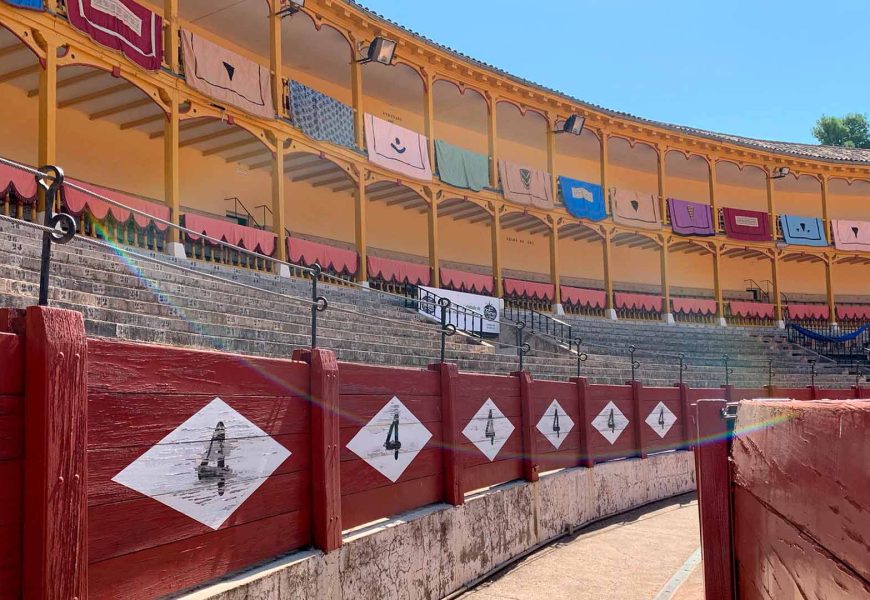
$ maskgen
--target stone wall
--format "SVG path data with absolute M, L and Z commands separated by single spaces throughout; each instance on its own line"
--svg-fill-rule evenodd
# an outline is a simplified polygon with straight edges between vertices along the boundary
M 694 462 L 691 452 L 670 452 L 639 460 L 626 460 L 596 465 L 594 469 L 568 469 L 544 476 L 536 483 L 516 482 L 468 497 L 464 506 L 436 505 L 401 515 L 386 522 L 344 534 L 344 546 L 329 555 L 317 551 L 298 553 L 246 574 L 185 596 L 185 600 L 281 600 L 313 598 L 335 600 L 374 598 L 381 600 L 442 598 L 492 571 L 503 563 L 565 532 L 646 504 L 695 490 Z

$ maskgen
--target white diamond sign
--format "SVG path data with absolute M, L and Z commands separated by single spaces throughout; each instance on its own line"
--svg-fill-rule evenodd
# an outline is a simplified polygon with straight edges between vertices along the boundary
M 112 481 L 141 493 L 213 529 L 218 529 L 269 477 L 292 453 L 257 426 L 219 398 L 215 399 L 179 426 L 115 476 Z
M 663 402 L 659 403 L 650 414 L 645 421 L 655 432 L 660 438 L 664 438 L 678 419 L 674 414 Z
M 492 462 L 513 432 L 515 427 L 491 399 L 487 399 L 468 424 L 463 431 L 463 435 L 469 440 Z
M 591 423 L 608 441 L 612 446 L 616 442 L 628 425 L 629 421 L 616 405 L 611 400 Z
M 568 415 L 555 398 L 538 423 L 537 428 L 557 450 L 567 437 L 567 436 L 574 426 L 574 422 Z
M 346 446 L 349 449 L 386 477 L 393 482 L 397 481 L 433 435 L 427 429 L 397 397 L 393 397 Z

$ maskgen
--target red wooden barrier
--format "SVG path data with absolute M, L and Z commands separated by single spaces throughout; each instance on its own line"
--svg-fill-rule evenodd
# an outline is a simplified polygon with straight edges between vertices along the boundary
M 8 318 L 8 310 L 0 308 L 0 397 L 0 600 L 11 600 L 20 598 L 21 591 L 22 539 L 23 449 L 23 424 L 24 358 L 24 341 L 22 337 L 8 333 L 12 328 Z
M 524 478 L 520 390 L 517 377 L 461 373 L 457 388 L 457 413 L 459 425 L 462 429 L 463 478 L 464 492 Z
M 312 543 L 309 367 L 305 363 L 96 340 L 89 341 L 88 403 L 89 407 L 89 583 L 92 598 L 152 599 L 194 586 Z
M 444 501 L 452 505 L 457 506 L 464 504 L 462 458 L 460 451 L 460 430 L 457 415 L 457 388 L 459 377 L 458 368 L 454 364 L 440 363 L 429 368 L 440 373 L 443 445 L 442 451 L 444 475 Z
M 583 385 L 578 381 L 570 383 L 546 381 L 534 381 L 533 433 L 536 439 L 536 456 L 541 472 L 564 468 L 575 467 L 582 463 L 581 433 L 585 419 L 580 413 L 580 392 L 577 388 Z
M 684 424 L 688 422 L 688 411 L 684 408 L 680 387 L 644 387 L 638 389 L 641 393 L 638 408 L 640 417 L 637 421 L 641 424 L 642 437 L 641 441 L 643 450 L 647 454 L 676 450 L 682 448 L 685 444 L 687 437 L 684 432 Z
M 444 476 L 442 452 L 441 375 L 435 371 L 379 367 L 342 363 L 340 367 L 341 447 L 341 479 L 342 525 L 346 529 L 439 501 L 443 498 Z
M 589 410 L 589 404 L 591 400 L 591 394 L 590 385 L 586 378 L 575 378 L 571 380 L 577 387 L 578 415 L 578 434 L 580 437 L 580 466 L 591 468 L 594 466 L 594 457 L 591 442 L 593 432 L 596 432 L 592 425 L 592 416 Z
M 635 438 L 635 410 L 632 386 L 604 385 L 590 385 L 586 403 L 587 419 L 591 424 L 589 446 L 594 462 L 598 462 L 635 456 L 639 453 Z
M 52 600 L 64 598 L 87 598 L 88 521 L 87 512 L 88 458 L 86 454 L 88 438 L 88 414 L 86 380 L 88 353 L 82 314 L 76 312 L 32 306 L 26 312 L 25 363 L 25 441 L 24 498 L 23 595 L 30 600 Z
M 534 383 L 530 374 L 526 371 L 514 372 L 512 376 L 517 377 L 520 391 L 521 425 L 523 452 L 523 473 L 526 481 L 534 482 L 539 480 L 539 466 L 537 462 L 536 423 L 534 405 Z
M 695 464 L 698 477 L 698 494 L 703 552 L 704 577 L 706 592 L 706 600 L 733 600 L 734 587 L 733 558 L 731 535 L 731 502 L 729 461 L 728 425 L 722 413 L 726 405 L 725 400 L 699 400 L 697 404 L 697 435 L 699 442 L 695 449 Z
M 813 399 L 814 392 L 812 387 L 792 388 L 783 388 L 773 386 L 769 397 L 774 398 L 800 400 L 808 401 Z

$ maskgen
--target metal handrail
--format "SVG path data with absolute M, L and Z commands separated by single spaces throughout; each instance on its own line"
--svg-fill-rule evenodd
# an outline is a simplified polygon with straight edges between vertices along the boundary
M 570 348 L 574 341 L 576 336 L 572 325 L 548 315 L 518 305 L 509 301 L 505 301 L 504 318 L 517 323 L 522 322 L 536 333 L 545 335 Z
M 810 351 L 840 363 L 853 363 L 854 361 L 867 358 L 867 350 L 870 345 L 870 330 L 864 332 L 853 340 L 835 341 L 828 341 L 818 340 L 806 335 L 795 327 L 798 321 L 790 320 L 787 324 L 787 336 L 790 343 L 796 344 Z M 826 337 L 833 338 L 849 334 L 860 330 L 864 325 L 841 326 L 811 324 L 800 322 L 801 327 L 814 333 Z
M 477 338 L 482 338 L 484 333 L 484 324 L 487 319 L 484 315 L 467 307 L 459 305 L 427 289 L 425 290 L 420 286 L 409 284 L 405 285 L 405 307 L 423 311 L 434 319 L 440 318 L 441 311 L 445 313 L 448 322 L 455 321 L 451 323 L 456 329 Z M 454 319 L 451 319 L 449 313 L 453 313 Z
M 234 202 L 234 215 L 240 215 L 239 208 L 241 208 L 250 221 L 249 225 L 253 222 L 253 227 L 264 230 L 265 228 L 265 224 L 261 225 L 256 219 L 252 213 L 238 197 L 229 197 L 224 199 L 225 202 L 232 201 Z M 265 223 L 265 214 L 264 216 L 264 223 Z

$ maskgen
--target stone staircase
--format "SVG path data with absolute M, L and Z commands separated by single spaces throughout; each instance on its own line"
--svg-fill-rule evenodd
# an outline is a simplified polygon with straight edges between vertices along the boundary
M 202 348 L 269 357 L 289 357 L 294 349 L 310 345 L 310 282 L 187 260 L 181 260 L 139 249 L 130 250 L 163 261 L 164 265 L 129 257 L 122 252 L 76 239 L 64 246 L 53 246 L 50 305 L 82 311 L 89 335 L 158 344 Z M 781 386 L 802 386 L 810 384 L 808 355 L 787 343 L 783 334 L 770 330 L 676 326 L 570 318 L 584 339 L 584 351 L 590 355 L 581 372 L 595 383 L 621 384 L 631 378 L 628 345 L 637 345 L 638 377 L 647 385 L 671 386 L 678 378 L 676 355 L 683 351 L 690 366 L 683 379 L 693 387 L 717 387 L 725 381 L 721 356 L 729 353 L 734 371 L 730 381 L 737 386 L 756 387 L 767 383 L 767 359 L 774 359 L 775 383 Z M 402 299 L 368 290 L 320 283 L 320 294 L 328 298 L 329 308 L 318 316 L 318 346 L 334 349 L 341 361 L 422 367 L 438 360 L 440 343 L 437 327 L 406 307 Z M 22 307 L 34 304 L 37 296 L 41 232 L 24 225 L 0 221 L 0 306 Z M 447 359 L 465 371 L 507 373 L 517 369 L 516 349 L 494 342 L 486 345 L 457 335 L 447 341 Z M 576 359 L 556 345 L 536 344 L 536 350 L 524 359 L 526 368 L 539 379 L 564 379 L 576 375 Z M 852 385 L 855 380 L 843 368 L 819 362 L 817 385 L 837 387 Z M 215 281 L 208 276 L 221 277 L 227 281 Z

